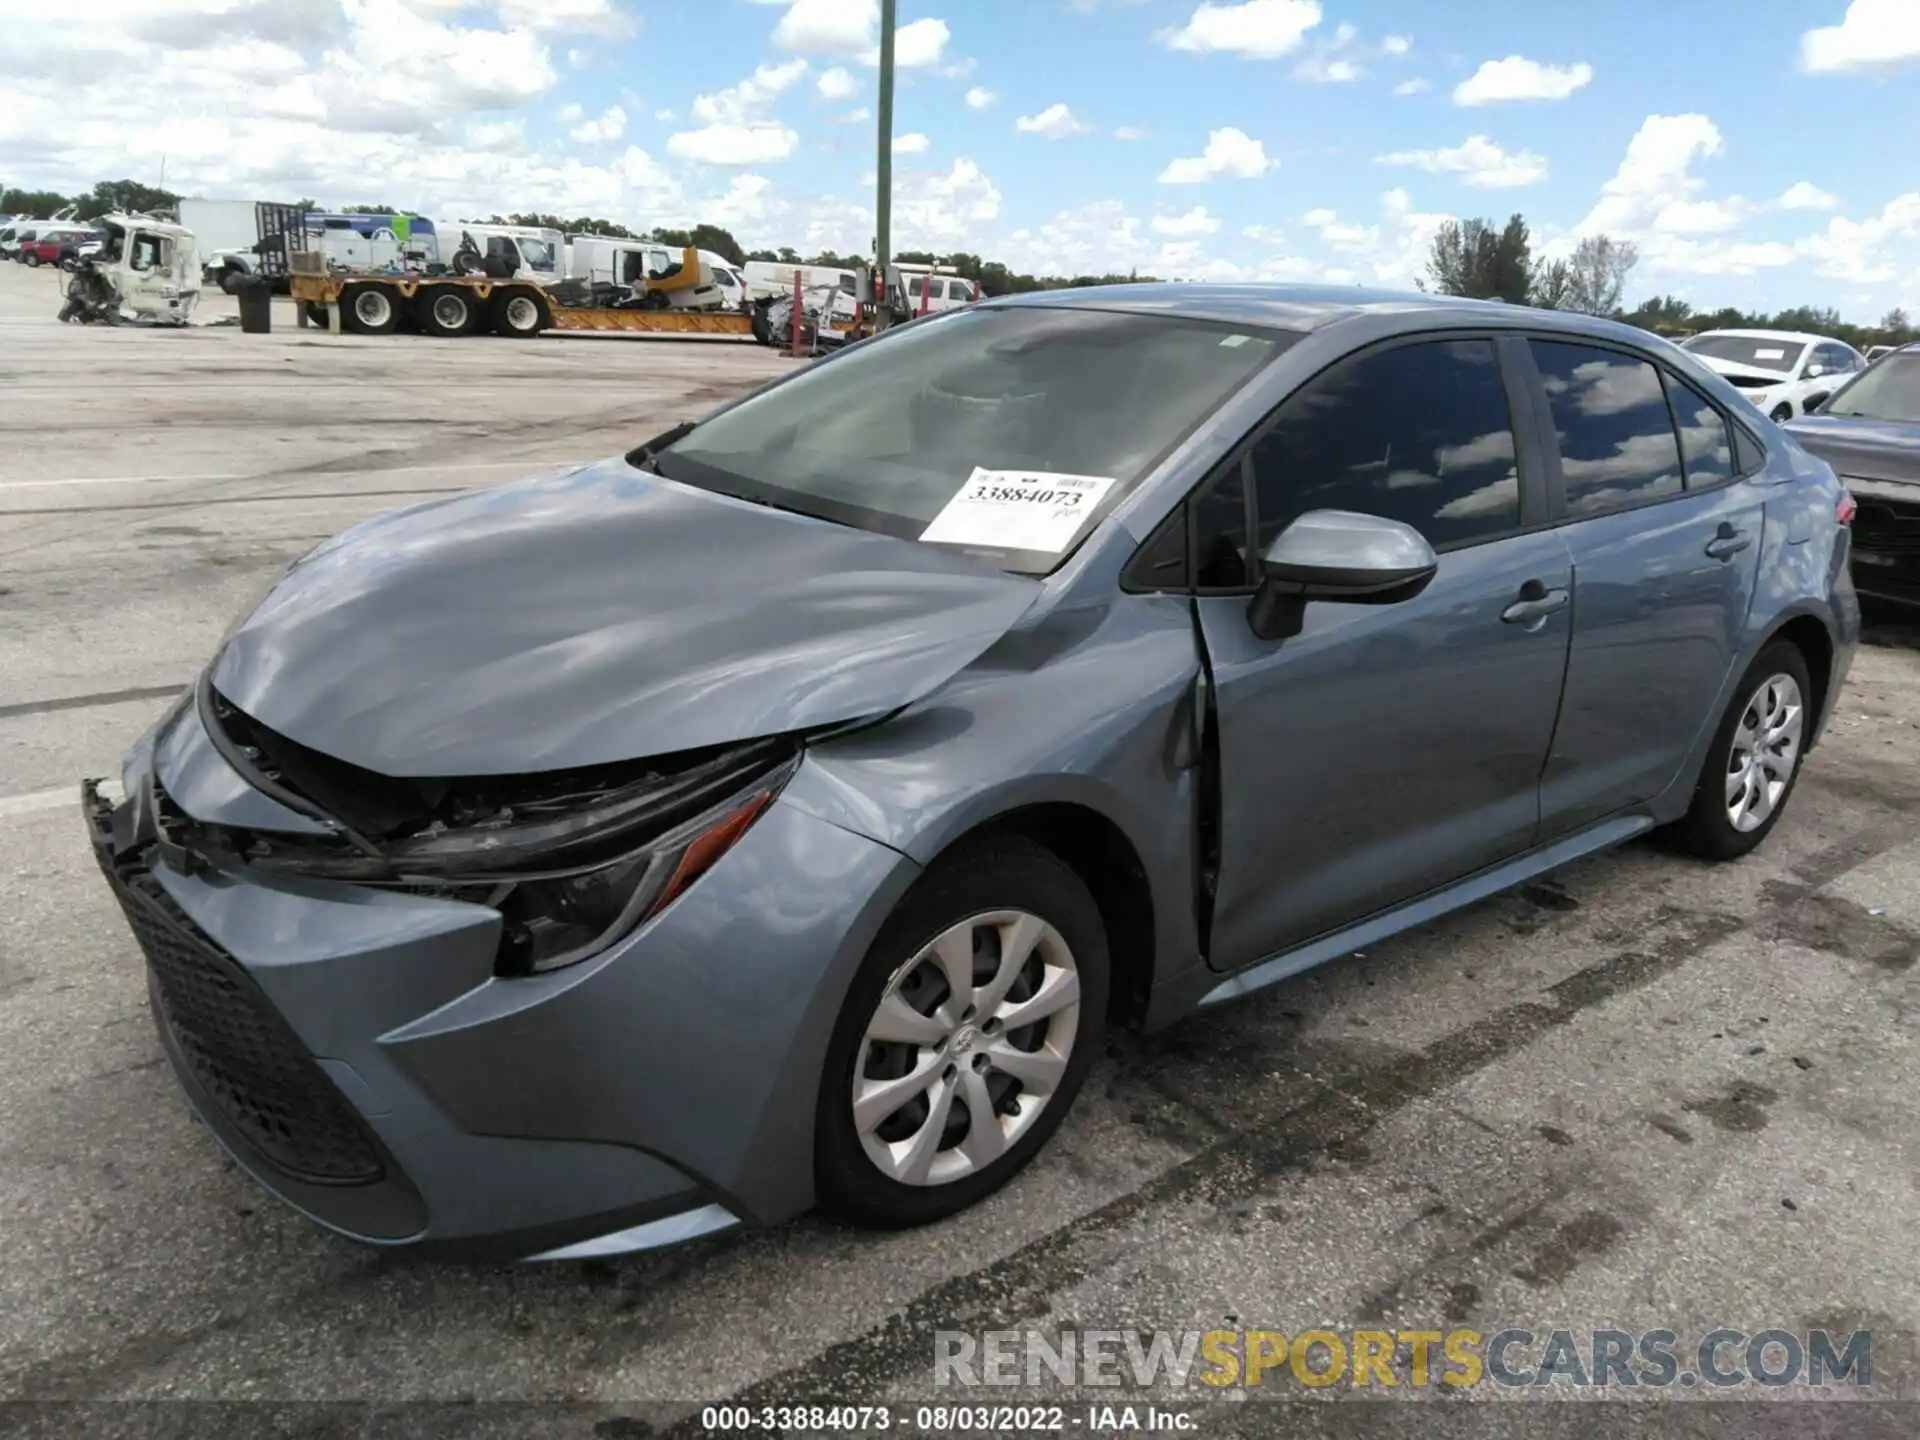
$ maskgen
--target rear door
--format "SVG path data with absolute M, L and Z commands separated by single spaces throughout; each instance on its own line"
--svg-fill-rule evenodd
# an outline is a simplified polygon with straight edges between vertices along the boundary
M 1729 417 L 1690 384 L 1635 351 L 1588 342 L 1538 338 L 1527 344 L 1544 394 L 1551 500 L 1572 557 L 1577 597 L 1561 717 L 1542 784 L 1543 838 L 1564 834 L 1614 812 L 1645 804 L 1673 783 L 1701 730 L 1718 720 L 1713 708 L 1740 650 L 1762 545 L 1764 503 L 1757 489 L 1739 471 Z
M 1515 342 L 1463 337 L 1423 339 L 1373 348 L 1334 366 L 1290 397 L 1192 510 L 1196 604 L 1212 676 L 1219 770 L 1219 846 L 1209 955 L 1215 967 L 1234 969 L 1474 872 L 1529 847 L 1537 830 L 1539 777 L 1553 731 L 1569 635 L 1572 573 L 1564 543 L 1546 524 L 1544 493 L 1525 427 L 1512 417 L 1528 403 L 1499 359 Z M 1294 518 L 1313 509 L 1357 510 L 1408 522 L 1440 551 L 1439 574 L 1418 597 L 1389 605 L 1310 603 L 1299 635 L 1267 641 L 1250 628 L 1247 595 L 1259 554 Z

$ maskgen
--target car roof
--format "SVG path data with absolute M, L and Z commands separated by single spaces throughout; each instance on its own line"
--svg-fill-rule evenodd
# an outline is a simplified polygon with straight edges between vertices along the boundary
M 1708 336 L 1721 336 L 1744 339 L 1782 340 L 1803 344 L 1832 343 L 1845 343 L 1832 337 L 1808 332 L 1760 329 L 1719 329 L 1700 333 L 1691 338 L 1699 339 Z
M 988 308 L 1023 306 L 1068 307 L 1151 314 L 1307 332 L 1362 318 L 1404 317 L 1411 321 L 1457 320 L 1462 325 L 1510 326 L 1554 330 L 1639 343 L 1663 342 L 1651 333 L 1623 323 L 1584 314 L 1415 291 L 1307 284 L 1149 282 L 1027 292 L 987 301 Z

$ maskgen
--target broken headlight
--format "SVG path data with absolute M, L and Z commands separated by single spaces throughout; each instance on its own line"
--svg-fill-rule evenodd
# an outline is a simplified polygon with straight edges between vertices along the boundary
M 255 834 L 240 860 L 259 869 L 400 889 L 482 904 L 498 911 L 503 923 L 496 969 L 504 975 L 525 975 L 559 968 L 594 956 L 671 903 L 733 846 L 772 802 L 798 762 L 799 745 L 780 739 L 733 748 L 667 773 L 652 772 L 620 783 L 570 783 L 552 776 L 486 784 L 485 795 L 448 799 L 425 827 L 397 837 L 386 823 L 365 849 Z M 369 801 L 341 780 L 339 761 L 333 771 L 299 770 L 307 790 L 325 781 L 335 808 L 350 802 L 366 811 Z M 281 760 L 305 762 L 280 736 Z M 355 774 L 358 785 L 381 778 Z
M 741 838 L 772 801 L 778 785 L 767 784 L 700 815 L 633 852 L 601 866 L 566 873 L 513 879 L 510 889 L 492 902 L 504 918 L 498 969 L 505 974 L 537 974 L 590 958 L 671 904 Z

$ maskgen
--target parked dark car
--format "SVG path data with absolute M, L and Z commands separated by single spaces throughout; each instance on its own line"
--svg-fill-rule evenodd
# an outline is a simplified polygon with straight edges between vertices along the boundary
M 1063 1120 L 1111 1023 L 1161 1027 L 1648 831 L 1711 860 L 1742 856 L 1771 833 L 1847 674 L 1860 622 L 1846 567 L 1849 499 L 1833 475 L 1688 354 L 1626 326 L 1567 313 L 1356 289 L 1131 285 L 1008 298 L 887 331 L 610 461 L 377 517 L 312 550 L 234 627 L 197 683 L 127 757 L 117 804 L 88 787 L 84 809 L 102 869 L 144 951 L 160 1036 L 182 1086 L 221 1143 L 263 1184 L 328 1227 L 376 1244 L 570 1256 L 639 1248 L 809 1208 L 880 1226 L 951 1215 L 1016 1174 Z
M 1834 468 L 1859 505 L 1852 529 L 1852 571 L 1855 588 L 1862 594 L 1907 605 L 1920 605 L 1920 345 L 1907 345 L 1883 357 L 1836 394 L 1817 413 L 1786 426 L 1793 439 Z

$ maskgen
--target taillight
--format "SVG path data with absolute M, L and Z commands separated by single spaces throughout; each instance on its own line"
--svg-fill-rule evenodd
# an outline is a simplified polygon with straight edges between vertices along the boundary
M 1836 522 L 1842 526 L 1850 526 L 1857 513 L 1857 502 L 1851 494 L 1843 490 L 1842 494 L 1836 503 L 1835 514 Z

